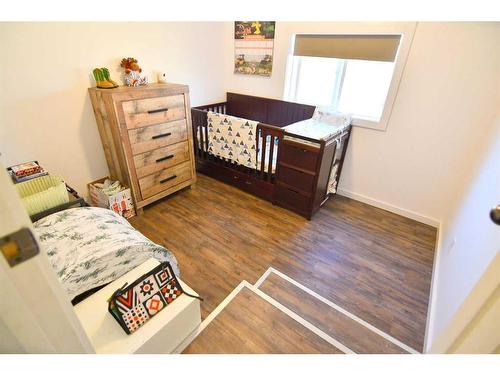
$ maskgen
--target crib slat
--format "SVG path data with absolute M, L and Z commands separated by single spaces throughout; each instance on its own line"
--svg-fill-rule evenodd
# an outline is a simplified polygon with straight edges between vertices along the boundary
M 272 173 L 273 163 L 274 145 L 274 135 L 271 135 L 270 150 L 269 154 L 268 169 L 268 179 L 270 180 Z
M 264 131 L 262 131 L 261 136 L 262 142 L 261 163 L 260 172 L 261 178 L 265 180 L 265 174 L 264 176 L 265 170 L 266 148 L 267 148 L 267 133 Z
M 205 134 L 205 158 L 208 153 L 209 147 L 208 127 L 208 124 L 205 124 L 204 128 Z

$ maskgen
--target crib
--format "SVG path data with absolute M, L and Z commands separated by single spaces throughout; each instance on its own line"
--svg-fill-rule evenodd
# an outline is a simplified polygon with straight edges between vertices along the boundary
M 309 219 L 313 216 L 329 197 L 335 194 L 347 148 L 351 129 L 351 125 L 341 127 L 323 137 L 316 136 L 313 129 L 304 129 L 293 125 L 312 118 L 316 108 L 314 106 L 227 92 L 226 101 L 192 108 L 191 113 L 195 151 L 196 167 L 198 171 L 211 177 L 232 185 L 275 204 L 293 211 Z M 255 140 L 257 146 L 255 167 L 249 167 L 217 155 L 210 151 L 209 113 L 232 116 L 257 122 Z

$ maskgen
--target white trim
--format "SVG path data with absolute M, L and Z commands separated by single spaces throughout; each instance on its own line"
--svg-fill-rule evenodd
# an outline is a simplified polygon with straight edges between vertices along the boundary
M 254 285 L 255 288 L 259 288 L 261 284 L 262 284 L 272 271 L 272 267 L 269 267 L 262 276 L 258 279 Z
M 385 131 L 387 129 L 395 102 L 411 48 L 418 23 L 414 22 L 406 26 L 401 32 L 401 40 L 398 52 L 395 61 L 393 74 L 384 105 L 384 109 L 379 121 L 377 122 L 367 120 L 357 119 L 353 120 L 353 125 L 381 131 Z
M 245 287 L 281 311 L 300 324 L 320 337 L 324 340 L 344 353 L 349 354 L 354 354 L 356 353 L 335 339 L 302 318 L 245 280 L 243 280 L 209 315 L 199 326 L 199 327 L 190 334 L 172 353 L 180 353 L 200 334 L 239 293 Z M 271 271 L 268 269 L 269 273 L 265 272 L 266 278 Z
M 214 309 L 200 325 L 172 352 L 178 354 L 179 354 L 203 331 L 206 327 L 231 301 L 241 290 L 245 286 L 247 282 L 243 280 L 218 306 Z
M 432 342 L 431 339 L 434 335 L 434 313 L 436 304 L 438 283 L 438 273 L 439 265 L 441 261 L 441 254 L 443 247 L 442 241 L 444 241 L 442 233 L 442 227 L 443 226 L 439 225 L 437 231 L 437 238 L 434 256 L 433 268 L 432 272 L 430 292 L 427 313 L 426 327 L 424 339 L 423 352 L 427 354 L 430 350 Z
M 424 215 L 416 212 L 399 207 L 393 205 L 388 203 L 371 198 L 354 192 L 339 188 L 337 191 L 338 194 L 385 210 L 394 213 L 414 220 L 431 226 L 435 228 L 439 228 L 440 222 L 439 220 Z
M 303 326 L 311 331 L 344 353 L 349 354 L 356 354 L 355 352 L 318 328 L 274 299 L 260 290 L 248 283 L 247 287 L 262 298 L 299 323 Z
M 386 333 L 375 327 L 369 323 L 360 318 L 327 299 L 296 281 L 288 276 L 277 270 L 271 267 L 270 268 L 272 273 L 274 273 L 297 287 L 324 303 L 343 314 L 375 333 L 394 344 L 408 352 L 414 354 L 420 354 L 419 352 Z

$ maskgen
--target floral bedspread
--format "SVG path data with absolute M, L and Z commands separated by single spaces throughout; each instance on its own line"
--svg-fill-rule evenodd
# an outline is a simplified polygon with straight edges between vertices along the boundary
M 170 251 L 152 242 L 131 226 L 127 220 L 112 211 L 106 209 L 93 207 L 82 207 L 65 210 L 48 216 L 34 223 L 35 231 L 39 238 L 42 249 L 46 251 L 51 264 L 70 298 L 71 299 L 84 292 L 96 287 L 107 284 L 152 257 L 160 261 L 169 261 L 175 273 L 179 276 L 179 270 L 176 258 Z

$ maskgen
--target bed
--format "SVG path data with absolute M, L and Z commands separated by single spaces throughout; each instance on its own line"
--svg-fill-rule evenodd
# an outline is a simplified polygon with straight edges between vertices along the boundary
M 88 295 L 124 274 L 150 258 L 154 258 L 161 262 L 166 261 L 170 262 L 176 275 L 180 276 L 177 260 L 171 252 L 163 247 L 152 242 L 131 226 L 126 219 L 108 209 L 93 207 L 80 207 L 65 210 L 50 215 L 35 222 L 34 227 L 42 248 L 47 254 L 50 262 L 67 294 L 74 304 L 80 301 Z
M 351 130 L 350 118 L 344 116 L 341 121 L 334 122 L 318 108 L 313 106 L 228 92 L 226 101 L 192 108 L 191 113 L 195 147 L 196 167 L 199 172 L 235 186 L 285 208 L 292 210 L 309 219 L 313 216 L 328 199 L 336 193 L 337 187 L 346 153 Z M 238 138 L 234 133 L 241 130 Z

